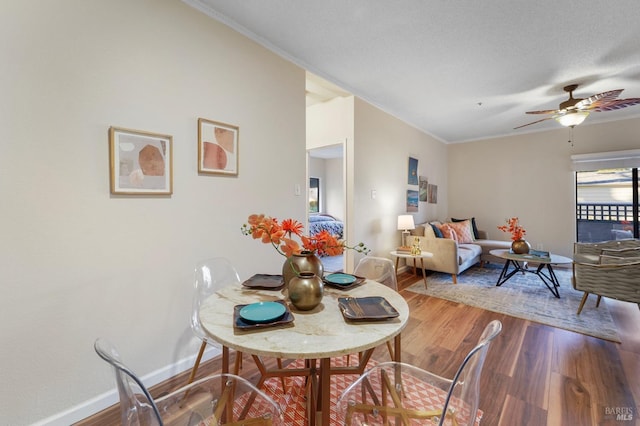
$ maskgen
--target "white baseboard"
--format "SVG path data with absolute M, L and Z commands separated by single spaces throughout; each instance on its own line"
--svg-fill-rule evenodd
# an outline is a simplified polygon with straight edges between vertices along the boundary
M 61 412 L 33 424 L 33 426 L 67 426 L 82 420 L 95 414 L 119 402 L 118 394 L 114 383 L 114 388 L 107 392 L 103 393 Z M 178 372 L 182 372 L 192 368 L 196 356 L 193 355 L 154 371 L 141 378 L 144 384 L 149 388 L 166 380 L 172 377 Z M 202 362 L 218 356 L 221 352 L 219 348 L 208 346 L 202 358 Z

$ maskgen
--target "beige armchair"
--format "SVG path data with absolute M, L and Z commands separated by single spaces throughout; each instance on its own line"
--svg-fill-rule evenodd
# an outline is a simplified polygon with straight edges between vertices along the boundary
M 637 303 L 640 308 L 640 240 L 619 240 L 597 243 L 574 243 L 573 277 L 572 282 L 574 289 L 585 292 L 576 314 L 581 313 L 589 294 L 593 293 L 598 296 L 596 306 L 597 308 L 603 296 L 629 302 Z

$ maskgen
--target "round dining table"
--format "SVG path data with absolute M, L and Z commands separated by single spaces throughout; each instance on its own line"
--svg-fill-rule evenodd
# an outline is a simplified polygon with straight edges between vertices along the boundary
M 314 310 L 300 311 L 287 302 L 285 290 L 258 289 L 235 285 L 224 287 L 204 301 L 200 308 L 200 320 L 203 328 L 210 337 L 222 345 L 223 353 L 223 372 L 229 372 L 229 349 L 252 355 L 263 377 L 259 384 L 267 377 L 283 377 L 289 375 L 306 375 L 313 381 L 318 377 L 318 383 L 312 396 L 316 402 L 316 413 L 308 413 L 309 424 L 329 425 L 330 399 L 330 374 L 362 373 L 375 347 L 394 339 L 393 359 L 401 362 L 401 332 L 406 326 L 409 316 L 408 304 L 398 292 L 373 280 L 365 280 L 362 284 L 348 288 L 336 288 L 325 285 L 322 302 Z M 266 301 L 285 301 L 293 320 L 272 326 L 262 326 L 239 328 L 234 315 L 239 306 Z M 383 319 L 351 318 L 347 319 L 343 314 L 345 299 L 339 304 L 339 298 L 369 298 L 367 302 L 380 300 L 397 312 L 397 317 Z M 296 369 L 267 370 L 259 357 L 307 360 L 306 369 Z M 361 352 L 360 361 L 357 366 L 331 369 L 331 358 Z M 317 359 L 321 363 L 318 371 L 315 366 Z

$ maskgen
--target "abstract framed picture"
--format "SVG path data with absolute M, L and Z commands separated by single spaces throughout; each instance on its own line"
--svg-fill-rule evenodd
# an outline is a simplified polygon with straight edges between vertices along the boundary
M 409 156 L 408 167 L 408 184 L 413 185 L 418 185 L 418 160 L 414 158 L 410 157 Z
M 173 193 L 173 149 L 172 136 L 136 130 L 114 127 L 110 127 L 109 132 L 110 158 L 110 189 L 112 194 L 169 195 Z
M 407 208 L 406 212 L 418 212 L 418 191 L 414 190 L 407 190 L 407 202 L 406 200 Z
M 236 126 L 215 121 L 199 118 L 198 121 L 198 173 L 230 175 L 237 176 L 238 172 L 238 156 L 239 128 Z
M 423 202 L 427 202 L 428 198 L 427 196 L 428 186 L 428 181 L 426 177 L 424 176 L 420 176 L 419 179 L 419 201 Z
M 437 185 L 433 184 L 428 184 L 428 203 L 437 204 Z

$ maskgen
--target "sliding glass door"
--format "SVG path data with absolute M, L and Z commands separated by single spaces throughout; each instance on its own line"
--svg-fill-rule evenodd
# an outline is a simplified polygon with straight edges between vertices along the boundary
M 596 242 L 621 239 L 638 238 L 638 168 L 616 168 L 591 171 L 576 171 L 576 210 L 577 238 L 578 242 Z

